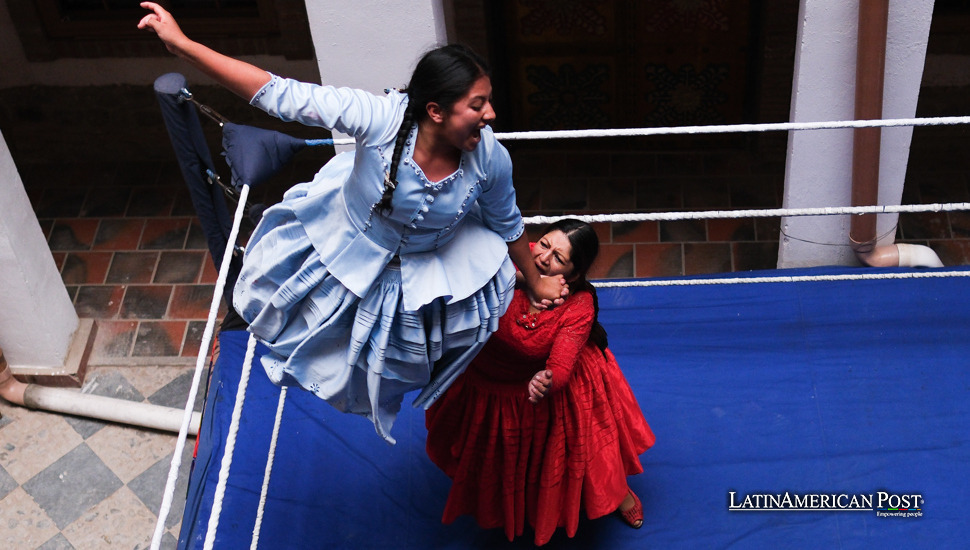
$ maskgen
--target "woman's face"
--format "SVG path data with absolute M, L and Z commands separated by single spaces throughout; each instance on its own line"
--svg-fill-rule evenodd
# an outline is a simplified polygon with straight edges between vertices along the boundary
M 466 95 L 460 99 L 448 110 L 443 113 L 442 131 L 448 141 L 458 148 L 464 151 L 473 151 L 481 140 L 481 130 L 495 119 L 495 113 L 491 103 L 492 87 L 488 76 L 481 76 L 473 84 Z
M 561 230 L 554 230 L 542 236 L 532 249 L 534 262 L 540 274 L 547 276 L 562 275 L 569 279 L 573 271 L 573 264 L 571 260 L 572 248 L 567 236 Z

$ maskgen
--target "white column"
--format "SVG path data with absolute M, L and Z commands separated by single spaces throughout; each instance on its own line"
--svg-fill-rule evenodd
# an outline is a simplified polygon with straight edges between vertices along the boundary
M 800 122 L 854 119 L 854 106 L 858 1 L 826 0 L 801 0 L 790 120 Z M 783 206 L 787 208 L 846 206 L 851 204 L 852 129 L 798 131 L 790 132 Z M 934 0 L 890 0 L 889 12 L 883 118 L 906 118 L 915 117 Z M 848 239 L 850 220 L 847 216 L 782 218 L 778 268 L 826 265 L 859 265 Z M 879 205 L 899 205 L 901 200 L 912 134 L 912 127 L 883 128 L 881 141 Z M 880 245 L 893 243 L 897 215 L 879 215 L 877 226 Z
M 15 372 L 28 372 L 34 374 L 62 374 L 79 321 L 27 196 L 6 142 L 0 133 L 0 213 L 0 345 L 7 360 Z
M 445 21 L 441 0 L 307 0 L 306 7 L 322 83 L 363 89 L 380 94 L 386 88 L 400 88 L 406 86 L 417 59 L 427 50 L 446 43 Z M 333 137 L 346 137 L 335 133 Z

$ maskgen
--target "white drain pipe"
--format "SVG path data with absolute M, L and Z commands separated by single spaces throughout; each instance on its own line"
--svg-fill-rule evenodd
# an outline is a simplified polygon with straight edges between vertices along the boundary
M 87 394 L 68 389 L 47 387 L 34 384 L 26 384 L 15 379 L 0 348 L 0 397 L 12 403 L 29 408 L 90 418 L 165 431 L 179 433 L 184 415 L 184 410 L 151 404 Z M 194 411 L 189 430 L 190 435 L 197 435 L 201 420 L 201 414 Z
M 943 267 L 944 265 L 935 251 L 926 246 L 906 243 L 894 243 L 889 245 L 879 246 L 859 247 L 855 249 L 857 258 L 866 265 L 870 267 L 926 267 L 930 268 Z

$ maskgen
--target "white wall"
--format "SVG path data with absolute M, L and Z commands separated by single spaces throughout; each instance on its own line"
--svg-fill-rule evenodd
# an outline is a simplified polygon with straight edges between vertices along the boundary
M 854 119 L 854 110 L 858 1 L 801 0 L 790 120 L 800 122 Z M 783 206 L 789 208 L 849 206 L 851 202 L 852 129 L 790 132 Z M 934 0 L 890 0 L 883 118 L 907 118 L 915 116 Z M 778 268 L 823 265 L 859 265 L 848 239 L 850 220 L 848 216 L 782 218 Z M 900 205 L 912 133 L 912 127 L 883 128 L 881 144 L 879 205 Z M 879 215 L 876 234 L 889 235 L 878 244 L 891 244 L 897 219 L 896 215 Z
M 427 50 L 447 42 L 441 0 L 307 0 L 306 7 L 322 83 L 364 89 L 380 95 L 387 88 L 401 88 L 406 86 L 418 58 Z M 351 150 L 352 146 L 336 146 L 337 151 Z M 334 138 L 347 137 L 334 131 Z
M 380 94 L 385 88 L 406 86 L 417 59 L 423 52 L 446 41 L 440 0 L 307 0 L 306 7 L 320 72 L 322 83 L 365 89 Z
M 80 324 L 27 196 L 6 142 L 0 134 L 0 217 L 0 345 L 8 362 L 19 367 L 38 367 L 38 373 L 48 369 L 58 370 L 63 366 L 75 331 Z

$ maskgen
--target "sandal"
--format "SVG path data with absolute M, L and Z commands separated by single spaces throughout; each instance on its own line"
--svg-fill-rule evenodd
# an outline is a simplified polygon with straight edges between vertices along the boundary
M 635 529 L 639 529 L 643 523 L 643 512 L 641 502 L 637 496 L 633 491 L 628 489 L 630 494 L 633 498 L 634 504 L 630 509 L 623 511 L 618 508 L 617 512 L 623 520 L 627 524 Z

